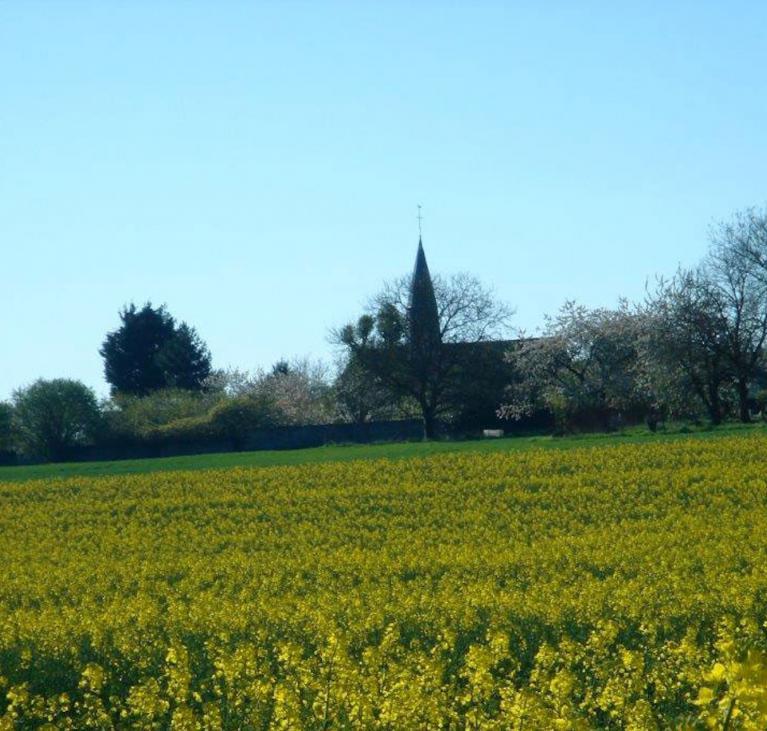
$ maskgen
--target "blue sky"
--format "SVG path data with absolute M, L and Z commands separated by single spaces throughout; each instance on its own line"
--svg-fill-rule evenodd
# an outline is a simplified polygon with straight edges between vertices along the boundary
M 517 309 L 515 324 L 532 330 L 568 297 L 596 306 L 641 296 L 646 278 L 696 261 L 705 248 L 707 226 L 735 209 L 767 202 L 767 4 L 756 2 L 593 3 L 583 2 L 345 3 L 145 2 L 4 1 L 0 12 L 0 398 L 38 377 L 76 377 L 105 393 L 98 347 L 125 302 L 152 300 L 198 328 L 219 366 L 265 367 L 283 355 L 330 356 L 327 329 L 354 317 L 383 280 L 410 271 L 417 242 L 416 203 L 424 206 L 424 241 L 432 272 L 472 271 Z

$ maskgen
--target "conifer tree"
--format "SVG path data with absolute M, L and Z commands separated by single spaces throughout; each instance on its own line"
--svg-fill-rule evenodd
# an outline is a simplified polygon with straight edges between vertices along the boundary
M 140 310 L 133 303 L 120 312 L 121 325 L 115 331 L 108 333 L 99 352 L 104 359 L 105 378 L 115 393 L 143 396 L 159 389 L 171 387 L 200 391 L 211 369 L 211 356 L 205 344 L 194 329 L 185 323 L 178 324 L 163 306 L 156 308 L 147 302 Z

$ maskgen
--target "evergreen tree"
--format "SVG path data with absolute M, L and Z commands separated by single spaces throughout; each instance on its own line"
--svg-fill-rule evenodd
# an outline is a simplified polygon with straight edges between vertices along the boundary
M 163 305 L 155 309 L 150 303 L 146 303 L 140 310 L 133 303 L 120 312 L 121 325 L 115 331 L 108 333 L 99 351 L 104 359 L 105 378 L 115 393 L 143 396 L 161 388 L 174 387 L 200 391 L 205 379 L 210 374 L 211 359 L 207 348 L 194 329 L 182 322 L 179 327 Z
M 211 357 L 207 347 L 194 328 L 183 322 L 176 329 L 173 335 L 163 346 L 158 355 L 158 363 L 165 376 L 166 386 L 197 391 L 202 390 L 205 381 L 211 372 Z

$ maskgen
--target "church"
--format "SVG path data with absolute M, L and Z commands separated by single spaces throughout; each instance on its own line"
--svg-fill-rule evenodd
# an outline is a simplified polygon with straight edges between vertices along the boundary
M 379 389 L 389 406 L 422 419 L 425 438 L 432 438 L 441 433 L 456 436 L 476 435 L 486 429 L 515 429 L 519 426 L 500 419 L 497 413 L 513 374 L 505 355 L 514 342 L 502 338 L 510 311 L 503 303 L 497 302 L 477 279 L 467 274 L 447 278 L 431 277 L 421 234 L 419 237 L 412 275 L 384 293 L 377 311 L 361 317 L 356 325 L 347 326 L 346 343 L 352 352 L 348 367 L 358 369 L 366 386 Z M 357 419 L 376 420 L 375 408 L 366 413 L 359 411 Z

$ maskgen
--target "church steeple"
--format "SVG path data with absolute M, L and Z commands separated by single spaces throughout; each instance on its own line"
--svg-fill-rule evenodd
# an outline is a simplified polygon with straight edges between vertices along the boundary
M 432 280 L 429 270 L 422 242 L 422 237 L 419 233 L 419 241 L 415 265 L 411 281 L 408 312 L 408 326 L 411 348 L 417 360 L 428 361 L 432 358 L 441 341 L 441 333 L 437 303 Z
M 417 280 L 422 281 L 428 280 L 428 287 L 433 290 L 430 274 L 429 272 L 422 241 L 422 207 L 419 203 L 417 206 L 418 211 L 417 215 L 418 227 L 418 247 L 416 260 L 411 287 L 411 301 Z

